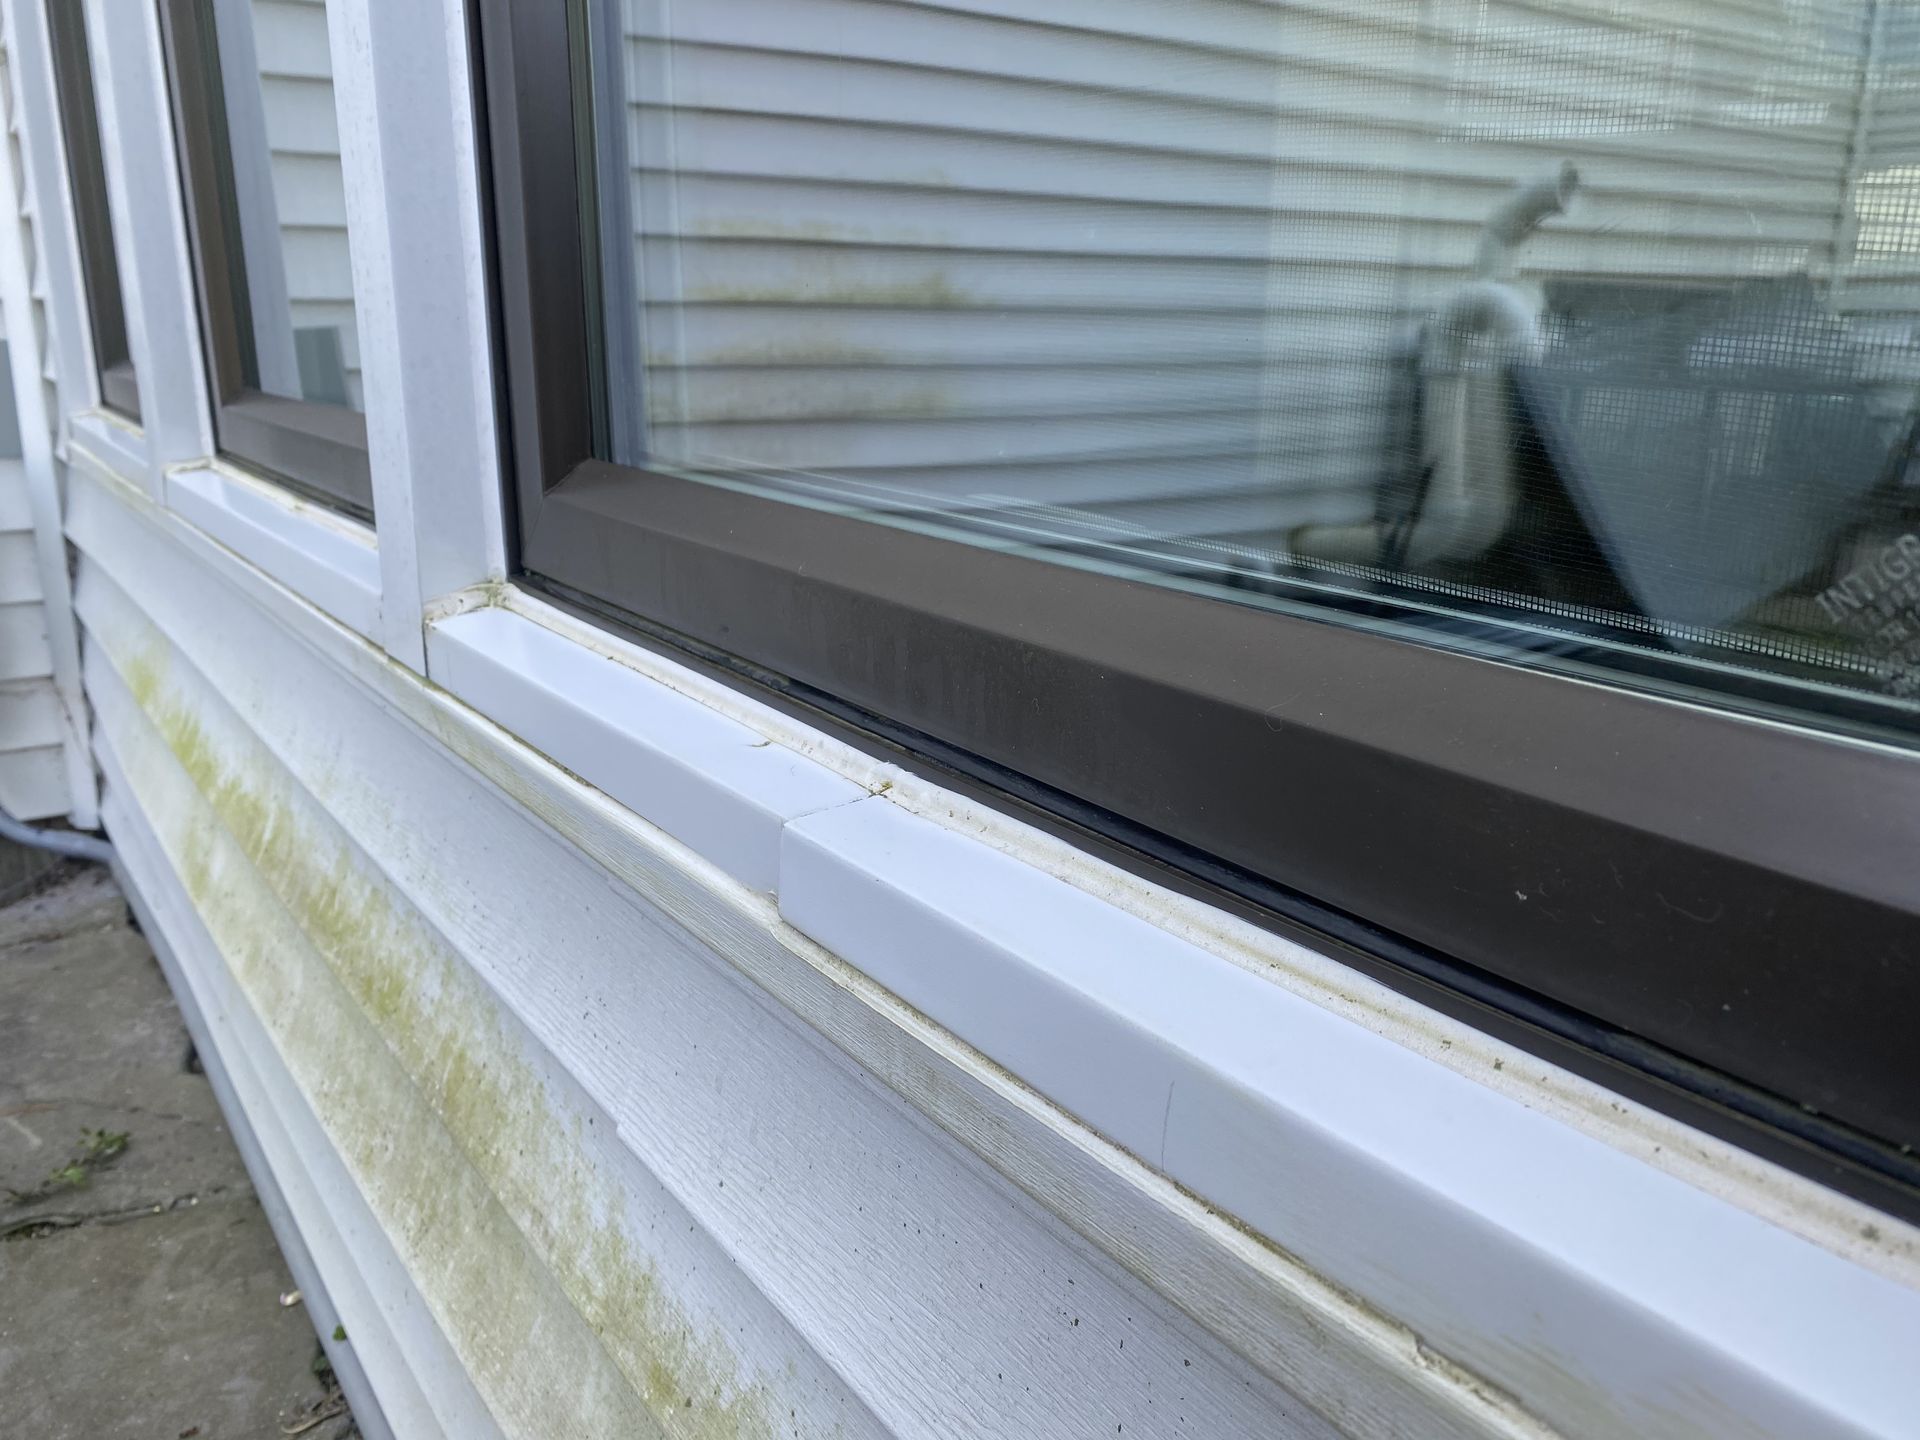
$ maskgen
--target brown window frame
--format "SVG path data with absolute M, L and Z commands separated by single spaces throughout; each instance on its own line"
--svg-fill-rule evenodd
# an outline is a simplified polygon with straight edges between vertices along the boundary
M 477 17 L 519 569 L 523 581 L 1067 829 L 1490 1028 L 1887 1209 L 1920 1217 L 1920 1049 L 1910 1038 L 1920 984 L 1920 755 L 1868 705 L 1818 730 L 1801 722 L 1769 681 L 1736 696 L 1687 694 L 1666 676 L 1496 653 L 1493 626 L 1432 629 L 1407 610 L 1356 601 L 1344 618 L 1305 591 L 1263 609 L 597 458 L 587 216 L 576 125 L 580 6 L 478 0 Z
M 101 145 L 100 126 L 83 7 L 74 3 L 52 3 L 46 13 L 56 95 L 76 227 L 80 266 L 86 291 L 89 329 L 103 405 L 138 423 L 141 417 L 138 383 L 130 345 Z
M 274 395 L 246 384 L 244 353 L 250 342 L 243 268 L 234 263 L 233 184 L 210 0 L 161 0 L 171 98 L 200 306 L 202 336 L 211 383 L 217 441 L 221 452 L 362 520 L 374 518 L 365 416 L 349 408 Z

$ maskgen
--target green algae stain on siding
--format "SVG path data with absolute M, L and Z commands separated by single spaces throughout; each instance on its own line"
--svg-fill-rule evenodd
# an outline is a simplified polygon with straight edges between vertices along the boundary
M 322 820 L 316 803 L 252 743 L 223 746 L 168 680 L 165 643 L 156 634 L 118 663 L 128 690 L 219 822 L 220 835 L 175 813 L 164 837 L 186 889 L 343 1155 L 413 1269 L 418 1262 L 438 1319 L 490 1401 L 518 1410 L 530 1401 L 528 1370 L 546 1362 L 558 1340 L 537 1298 L 553 1286 L 619 1372 L 623 1394 L 612 1393 L 579 1356 L 553 1357 L 569 1373 L 569 1421 L 548 1414 L 525 1433 L 654 1433 L 686 1440 L 748 1440 L 813 1431 L 760 1383 L 746 1383 L 724 1337 L 699 1331 L 659 1280 L 622 1222 L 625 1200 L 529 1062 L 481 980 L 416 911 L 395 899 L 372 864 Z M 423 1124 L 403 1124 L 395 1090 L 425 1112 Z M 301 933 L 287 944 L 287 920 Z

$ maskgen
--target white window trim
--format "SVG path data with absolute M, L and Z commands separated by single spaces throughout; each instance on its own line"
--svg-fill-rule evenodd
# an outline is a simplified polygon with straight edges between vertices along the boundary
M 201 351 L 199 322 L 157 6 L 122 7 L 111 0 L 85 0 L 88 37 L 100 117 L 101 143 L 130 350 L 140 388 L 145 452 L 140 484 L 156 499 L 163 493 L 166 467 L 210 456 L 213 450 L 210 398 Z M 65 283 L 79 283 L 71 272 Z
M 218 458 L 208 381 L 158 6 L 121 7 L 109 0 L 87 0 L 88 36 L 101 119 L 102 149 L 132 356 L 141 393 L 142 426 L 136 427 L 100 408 L 80 410 L 67 416 L 69 458 L 139 487 L 314 606 L 366 637 L 378 634 L 383 615 L 377 542 L 372 530 Z M 65 283 L 82 285 L 76 256 L 67 257 Z
M 467 19 L 461 0 L 399 4 L 385 0 L 330 0 L 328 11 L 380 558 L 383 617 L 377 639 L 397 661 L 424 674 L 423 610 L 431 598 L 503 578 L 507 572 L 503 485 L 495 407 L 490 291 L 480 183 L 483 164 L 474 121 Z
M 106 0 L 88 0 L 89 31 L 102 113 L 103 149 L 133 352 L 147 421 L 144 431 L 92 407 L 69 414 L 69 432 L 94 461 L 124 479 L 137 458 L 146 491 L 282 584 L 417 671 L 424 669 L 423 600 L 506 575 L 506 549 L 495 422 L 486 257 L 464 12 L 459 4 L 391 6 L 364 0 L 335 0 L 328 11 L 374 491 L 374 529 L 329 511 L 218 457 L 157 9 L 109 15 Z M 67 285 L 79 286 L 77 261 L 67 256 Z M 405 193 L 406 204 L 388 206 L 389 193 Z

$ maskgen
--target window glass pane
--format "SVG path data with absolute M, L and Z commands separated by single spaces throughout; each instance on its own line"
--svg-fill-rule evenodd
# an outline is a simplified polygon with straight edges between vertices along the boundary
M 99 123 L 83 9 L 79 4 L 49 5 L 47 15 L 80 256 L 86 286 L 95 361 L 101 375 L 103 397 L 108 404 L 138 417 L 138 398 L 131 359 L 100 140 Z
M 1020 550 L 1201 589 L 1232 603 L 1310 608 L 1543 663 L 1598 665 L 1660 683 L 1915 728 L 1920 696 L 1920 5 L 1913 0 L 1337 0 L 1282 8 L 1214 0 L 920 5 L 852 0 L 587 0 L 604 374 L 603 453 Z
M 217 122 L 225 122 L 221 205 L 235 305 L 242 379 L 247 387 L 278 396 L 363 410 L 344 194 L 325 5 L 319 0 L 204 0 L 209 22 L 198 27 L 217 47 Z
M 19 460 L 24 455 L 17 408 L 12 382 L 10 343 L 0 339 L 0 460 Z

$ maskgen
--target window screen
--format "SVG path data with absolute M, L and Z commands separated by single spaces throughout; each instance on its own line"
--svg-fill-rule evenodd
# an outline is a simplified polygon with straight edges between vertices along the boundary
M 581 70 L 590 80 L 600 388 L 595 441 L 600 455 L 1254 604 L 1409 617 L 1432 632 L 1549 664 L 1568 656 L 1692 689 L 1775 695 L 1791 706 L 1912 726 L 1920 684 L 1920 7 L 1903 0 L 1396 0 L 1306 4 L 987 0 L 940 6 L 845 0 L 590 0 Z

